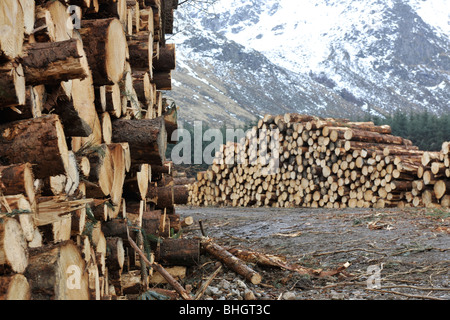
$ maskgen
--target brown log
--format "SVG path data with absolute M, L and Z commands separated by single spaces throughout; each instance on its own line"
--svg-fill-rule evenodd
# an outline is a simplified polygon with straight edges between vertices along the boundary
M 0 126 L 0 153 L 5 161 L 11 164 L 27 162 L 36 166 L 32 169 L 36 178 L 44 178 L 48 176 L 54 176 L 65 173 L 68 166 L 68 149 L 65 138 L 64 131 L 58 116 L 54 115 L 50 115 L 39 118 L 15 122 Z
M 154 184 L 150 184 L 149 189 L 148 187 L 147 199 L 152 202 L 158 207 L 156 208 L 162 209 L 175 206 L 174 205 L 174 190 L 173 186 L 161 187 L 159 187 Z
M 92 134 L 87 137 L 72 137 L 72 149 L 75 153 L 84 144 L 98 145 L 102 143 L 102 137 L 101 124 L 96 109 L 94 101 L 95 101 L 95 93 L 92 72 L 89 72 L 88 76 L 85 80 L 77 79 L 72 79 L 72 94 L 73 106 L 78 112 L 81 119 L 83 119 L 92 130 Z
M 27 163 L 22 165 L 0 166 L 0 190 L 4 195 L 8 195 L 25 194 L 31 203 L 34 203 L 35 196 L 34 183 L 34 177 L 31 164 Z
M 89 300 L 88 276 L 85 270 L 85 263 L 76 245 L 70 241 L 48 246 L 30 250 L 30 262 L 26 270 L 25 275 L 30 282 L 31 292 L 31 296 L 33 300 Z
M 130 56 L 130 64 L 133 70 L 138 70 L 148 72 L 152 72 L 153 66 L 153 46 L 152 48 L 153 40 L 153 34 L 150 32 L 141 32 L 134 36 L 128 36 L 128 45 Z
M 117 143 L 122 142 L 128 142 L 130 147 L 130 155 L 134 164 L 143 163 L 154 165 L 162 165 L 165 159 L 165 154 L 167 147 L 167 135 L 163 118 L 156 118 L 158 119 L 146 120 L 132 120 L 120 119 L 112 121 L 113 129 L 113 142 Z
M 200 241 L 193 239 L 163 239 L 161 243 L 159 244 L 158 249 L 155 254 L 155 260 L 160 263 L 164 265 L 179 266 L 193 266 L 198 265 L 200 257 Z
M 43 240 L 44 244 L 54 244 L 62 242 L 69 240 L 71 236 L 72 226 L 72 219 L 71 215 L 67 215 L 60 218 L 56 218 L 57 221 L 47 224 L 39 226 L 39 229 L 42 235 Z
M 104 110 L 108 112 L 115 118 L 120 118 L 122 113 L 122 107 L 121 94 L 120 87 L 118 84 L 114 84 L 109 86 L 105 86 L 104 106 Z
M 155 72 L 168 72 L 175 69 L 176 67 L 176 61 L 175 44 L 167 44 L 164 46 L 160 47 L 159 58 L 154 61 L 153 65 Z
M 21 64 L 15 64 L 9 63 L 0 67 L 0 108 L 9 107 L 13 107 L 26 104 L 26 95 L 25 78 L 23 68 Z
M 12 218 L 7 218 L 2 215 L 0 222 L 0 265 L 8 266 L 14 273 L 23 273 L 27 267 L 29 262 L 28 256 L 27 245 L 22 229 L 18 221 Z
M 124 71 L 127 53 L 126 52 L 127 47 L 125 34 L 122 25 L 118 19 L 110 18 L 108 19 L 82 20 L 82 27 L 79 31 L 83 40 L 84 47 L 89 64 L 92 71 L 93 81 L 95 85 L 111 85 L 119 82 L 122 78 Z
M 184 185 L 180 185 L 182 186 L 175 186 L 173 187 L 174 199 L 174 204 L 177 205 L 186 205 L 188 202 L 188 198 L 189 194 L 188 187 Z
M 151 96 L 152 88 L 150 81 L 150 76 L 149 72 L 145 71 L 137 71 L 133 70 L 132 79 L 133 77 L 133 85 L 137 95 L 137 97 L 139 101 L 146 105 L 151 106 L 153 105 Z
M 31 296 L 29 283 L 25 276 L 21 274 L 16 274 L 9 276 L 4 276 L 0 277 L 0 300 L 30 300 Z
M 148 190 L 149 182 L 151 178 L 150 166 L 146 164 L 144 164 L 137 166 L 139 167 L 136 172 L 131 175 L 133 175 L 132 179 L 127 177 L 124 184 L 124 195 L 129 198 L 130 197 L 136 200 L 145 200 Z
M 171 71 L 167 71 L 165 72 L 161 72 L 155 73 L 153 77 L 152 82 L 156 84 L 156 88 L 157 90 L 168 91 L 172 90 L 172 75 Z
M 112 237 L 106 239 L 106 249 L 107 247 L 106 263 L 108 270 L 108 274 L 110 278 L 115 280 L 120 279 L 123 270 L 125 259 L 125 251 L 123 242 L 122 238 L 118 237 Z
M 68 23 L 71 19 L 69 12 L 64 4 L 60 1 L 47 1 L 42 5 L 36 6 L 35 10 L 37 19 L 36 24 L 40 27 L 41 22 L 39 20 L 43 17 L 45 17 L 45 21 L 44 25 L 46 29 L 42 30 L 42 34 L 38 34 L 34 33 L 35 38 L 37 42 L 55 42 L 69 40 L 73 35 L 73 27 Z
M 206 238 L 201 241 L 202 246 L 208 253 L 217 258 L 231 269 L 255 285 L 260 283 L 262 279 L 261 275 L 256 272 L 243 263 L 242 261 L 230 253 L 225 249 L 215 243 L 211 240 Z
M 372 132 L 354 129 L 349 129 L 351 130 L 346 131 L 344 135 L 345 139 L 348 140 L 358 141 L 365 142 L 371 142 L 389 144 L 404 145 L 411 146 L 412 144 L 411 142 L 403 138 L 395 136 L 376 133 L 377 132 Z
M 83 79 L 87 77 L 89 66 L 84 51 L 82 42 L 76 39 L 50 43 L 36 43 L 28 45 L 22 58 L 27 85 L 52 84 L 58 84 L 62 81 L 67 81 L 73 79 Z

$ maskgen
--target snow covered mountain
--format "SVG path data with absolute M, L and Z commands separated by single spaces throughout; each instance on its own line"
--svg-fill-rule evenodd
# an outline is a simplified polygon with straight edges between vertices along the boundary
M 187 120 L 204 120 L 211 123 L 239 123 L 254 119 L 266 113 L 303 112 L 324 116 L 347 117 L 365 112 L 384 114 L 397 110 L 429 110 L 437 113 L 450 111 L 450 0 L 301 0 L 220 0 L 203 8 L 196 1 L 180 6 L 177 13 L 177 33 L 168 41 L 177 43 L 177 69 L 173 75 L 174 89 L 168 95 L 182 105 L 180 118 Z

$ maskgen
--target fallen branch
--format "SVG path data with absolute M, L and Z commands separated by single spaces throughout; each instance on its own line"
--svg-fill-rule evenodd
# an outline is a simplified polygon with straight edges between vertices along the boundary
M 235 256 L 222 247 L 213 242 L 210 238 L 203 237 L 201 243 L 205 250 L 210 254 L 217 258 L 227 266 L 250 282 L 255 285 L 260 283 L 262 279 L 261 275 L 256 272 L 243 263 L 240 259 Z
M 418 299 L 437 300 L 446 300 L 444 299 L 443 299 L 435 297 L 418 295 L 412 295 L 395 291 L 384 290 L 378 289 L 370 289 L 366 288 L 365 290 L 375 292 L 392 294 L 404 296 L 410 298 Z
M 199 300 L 206 290 L 211 283 L 219 273 L 222 269 L 222 266 L 219 266 L 214 273 L 210 276 L 206 282 L 202 284 L 201 288 L 199 290 L 196 294 L 194 300 Z
M 286 263 L 286 260 L 279 256 L 263 254 L 258 252 L 246 250 L 232 249 L 227 250 L 240 259 L 247 262 L 256 264 L 265 267 L 276 267 L 298 273 L 304 275 L 308 275 L 316 277 L 324 277 L 333 276 L 338 274 L 342 272 L 350 266 L 350 263 L 347 263 L 340 267 L 334 270 L 325 271 L 321 269 L 315 269 L 307 268 L 297 265 L 290 265 Z

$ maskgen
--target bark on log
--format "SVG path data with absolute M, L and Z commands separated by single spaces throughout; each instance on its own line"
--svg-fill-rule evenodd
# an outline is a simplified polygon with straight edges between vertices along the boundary
M 112 18 L 108 19 L 88 20 L 82 20 L 82 27 L 79 31 L 83 40 L 85 52 L 88 59 L 89 65 L 92 71 L 93 81 L 95 85 L 111 85 L 119 82 L 122 78 L 124 71 L 127 53 L 126 52 L 127 47 L 125 34 L 122 26 L 119 20 Z
M 189 191 L 187 186 L 183 185 L 177 185 L 173 187 L 174 199 L 174 204 L 177 205 L 185 205 L 188 203 Z
M 131 158 L 134 164 L 140 164 L 161 165 L 165 159 L 165 154 L 167 147 L 167 135 L 163 117 L 151 120 L 132 120 L 120 119 L 112 121 L 113 129 L 113 142 L 117 143 L 124 142 L 128 142 L 129 144 Z
M 128 37 L 128 46 L 130 57 L 129 61 L 131 66 L 133 70 L 149 72 L 152 72 L 153 68 L 153 34 L 150 32 L 142 32 L 137 35 Z
M 13 107 L 23 105 L 26 103 L 26 95 L 25 78 L 23 68 L 21 64 L 15 64 L 9 63 L 3 66 L 0 66 L 0 108 L 9 107 Z
M 159 262 L 164 265 L 179 266 L 193 266 L 198 265 L 200 257 L 200 241 L 193 239 L 163 239 L 158 248 L 155 254 L 155 260 Z
M 37 179 L 64 174 L 68 167 L 68 150 L 62 125 L 57 115 L 50 115 L 39 118 L 15 122 L 0 126 L 0 153 L 3 159 L 10 164 L 27 162 L 35 165 L 33 171 Z
M 108 273 L 111 278 L 116 280 L 120 278 L 123 270 L 125 259 L 125 252 L 122 238 L 118 237 L 106 238 L 107 253 L 106 256 L 106 264 L 108 268 Z
M 25 194 L 31 203 L 34 203 L 35 196 L 34 183 L 34 177 L 31 164 L 27 163 L 26 164 L 6 166 L 0 166 L 0 191 L 5 195 L 10 195 Z
M 58 84 L 63 81 L 67 81 L 73 79 L 84 79 L 88 76 L 89 68 L 88 63 L 84 51 L 82 42 L 76 39 L 50 43 L 36 43 L 28 45 L 22 58 L 26 81 L 27 85 L 53 84 Z
M 168 72 L 175 69 L 176 67 L 176 61 L 175 44 L 167 44 L 164 46 L 160 47 L 159 59 L 158 57 L 153 64 L 155 72 Z
M 172 76 L 171 71 L 167 71 L 169 72 L 159 72 L 154 74 L 153 76 L 152 83 L 156 83 L 156 89 L 159 90 L 164 91 L 168 91 L 172 90 Z
M 262 279 L 261 275 L 256 272 L 250 268 L 239 259 L 230 253 L 225 249 L 215 243 L 209 239 L 202 239 L 202 246 L 208 253 L 217 258 L 222 262 L 228 267 L 237 273 L 242 276 L 247 280 L 256 285 L 260 283 Z

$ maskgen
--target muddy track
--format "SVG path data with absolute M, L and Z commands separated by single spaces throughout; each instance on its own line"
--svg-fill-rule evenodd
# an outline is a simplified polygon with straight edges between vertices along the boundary
M 391 209 L 376 210 L 370 209 L 352 209 L 340 210 L 318 209 L 210 208 L 180 207 L 177 212 L 184 216 L 192 216 L 197 221 L 202 220 L 207 234 L 224 247 L 256 250 L 261 253 L 283 255 L 291 263 L 314 269 L 333 270 L 347 263 L 351 264 L 345 272 L 333 277 L 321 278 L 278 269 L 270 269 L 253 266 L 264 278 L 259 286 L 247 285 L 262 299 L 352 299 L 450 299 L 450 211 L 427 209 L 411 209 L 407 210 Z M 194 289 L 200 280 L 195 277 L 206 277 L 214 271 L 214 264 L 206 262 L 199 270 L 194 272 L 186 280 Z M 184 231 L 186 237 L 200 236 L 199 224 L 195 225 Z M 237 277 L 226 269 L 215 281 L 219 286 L 220 280 Z M 219 299 L 215 295 L 206 298 Z

